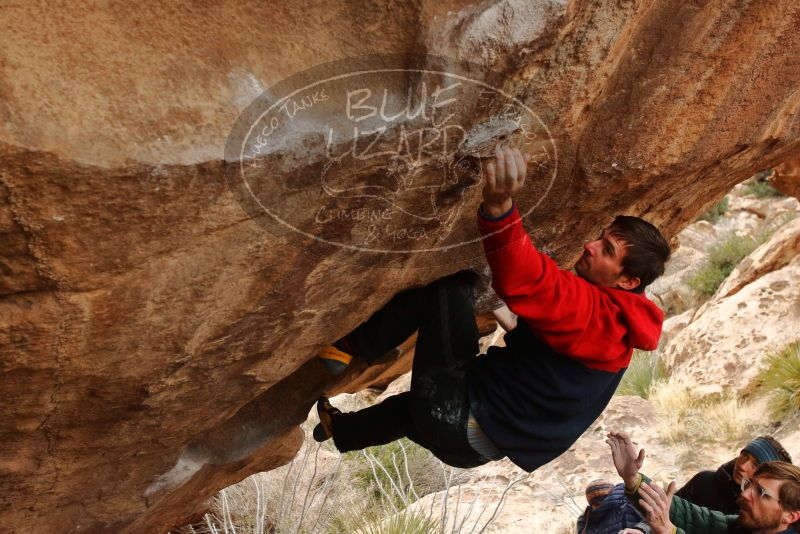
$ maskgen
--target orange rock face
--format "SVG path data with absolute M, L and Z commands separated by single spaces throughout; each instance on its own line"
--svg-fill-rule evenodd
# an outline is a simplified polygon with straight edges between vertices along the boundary
M 800 154 L 800 4 L 792 0 L 714 5 L 668 1 L 249 2 L 134 4 L 59 7 L 19 1 L 0 10 L 0 520 L 21 532 L 163 532 L 190 519 L 216 491 L 256 471 L 287 463 L 300 445 L 297 427 L 318 395 L 357 379 L 358 367 L 338 383 L 330 379 L 312 358 L 320 347 L 352 329 L 400 290 L 464 268 L 484 269 L 473 217 L 480 197 L 476 158 L 487 155 L 496 142 L 509 141 L 541 155 L 518 202 L 536 241 L 566 267 L 576 258 L 580 245 L 620 212 L 644 216 L 672 235 L 735 183 Z M 279 110 L 282 130 L 259 129 L 245 148 L 264 147 L 255 158 L 225 158 L 234 127 L 270 116 L 248 116 L 255 100 L 267 107 L 324 70 L 332 92 L 298 92 L 291 107 Z M 430 54 L 410 59 L 399 71 L 396 57 L 372 56 L 379 75 L 347 85 L 330 67 L 317 72 L 311 67 L 364 54 Z M 425 95 L 445 112 L 420 129 L 420 119 L 390 112 Z M 477 79 L 441 74 L 465 61 L 495 74 Z M 457 78 L 459 99 L 448 101 L 442 90 Z M 442 135 L 456 131 L 458 144 L 452 150 Z M 349 151 L 355 128 L 364 143 Z
M 800 158 L 786 161 L 775 167 L 775 174 L 772 180 L 772 185 L 778 190 L 787 195 L 800 199 Z

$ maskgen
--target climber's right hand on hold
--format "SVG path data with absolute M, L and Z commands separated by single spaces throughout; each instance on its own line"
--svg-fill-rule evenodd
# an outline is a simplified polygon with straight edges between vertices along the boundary
M 484 171 L 485 180 L 484 184 L 482 209 L 485 214 L 491 217 L 497 217 L 509 211 L 513 205 L 512 196 L 521 189 L 524 184 L 527 171 L 527 164 L 531 157 L 527 153 L 523 155 L 519 149 L 509 147 L 503 148 L 497 147 L 495 155 L 495 160 L 488 163 Z

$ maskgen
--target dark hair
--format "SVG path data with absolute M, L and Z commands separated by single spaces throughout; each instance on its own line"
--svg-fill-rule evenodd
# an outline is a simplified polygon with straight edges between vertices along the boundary
M 609 232 L 621 239 L 626 245 L 626 252 L 622 261 L 623 274 L 640 279 L 640 285 L 630 291 L 641 294 L 647 286 L 664 273 L 666 263 L 671 255 L 668 241 L 655 226 L 644 220 L 637 217 L 620 215 L 616 217 L 609 227 Z
M 781 506 L 785 511 L 800 511 L 800 468 L 789 463 L 780 461 L 773 461 L 760 464 L 754 473 L 753 478 L 760 477 L 783 481 L 779 493 L 779 498 Z M 791 526 L 799 526 L 800 520 L 794 522 Z

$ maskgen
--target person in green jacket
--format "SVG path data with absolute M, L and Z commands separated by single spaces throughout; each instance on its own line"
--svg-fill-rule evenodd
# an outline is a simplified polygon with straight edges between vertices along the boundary
M 738 514 L 739 510 L 738 498 L 741 493 L 742 478 L 752 478 L 754 472 L 761 463 L 769 461 L 780 461 L 792 463 L 792 458 L 782 445 L 771 436 L 766 435 L 757 437 L 744 446 L 737 457 L 722 465 L 715 471 L 705 470 L 694 475 L 688 483 L 676 491 L 676 495 L 697 505 L 728 514 Z
M 740 511 L 738 515 L 728 515 L 701 507 L 675 496 L 676 486 L 672 481 L 666 491 L 639 472 L 644 460 L 644 449 L 638 451 L 629 435 L 623 432 L 610 432 L 607 441 L 611 448 L 613 461 L 619 475 L 623 478 L 628 498 L 643 511 L 653 534 L 788 534 L 796 532 L 795 528 L 800 526 L 800 468 L 785 462 L 777 461 L 761 463 L 752 477 L 743 479 L 740 500 Z M 626 528 L 627 533 L 636 531 Z

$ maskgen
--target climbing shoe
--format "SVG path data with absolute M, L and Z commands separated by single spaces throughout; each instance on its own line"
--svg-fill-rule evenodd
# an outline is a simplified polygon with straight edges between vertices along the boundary
M 332 418 L 342 412 L 331 405 L 329 401 L 326 397 L 322 397 L 317 402 L 317 410 L 320 422 L 320 423 L 316 425 L 313 431 L 313 436 L 316 442 L 323 442 L 331 438 L 333 434 L 332 427 Z
M 332 344 L 322 349 L 318 356 L 332 375 L 337 375 L 345 371 L 353 359 L 353 356 L 341 350 Z

